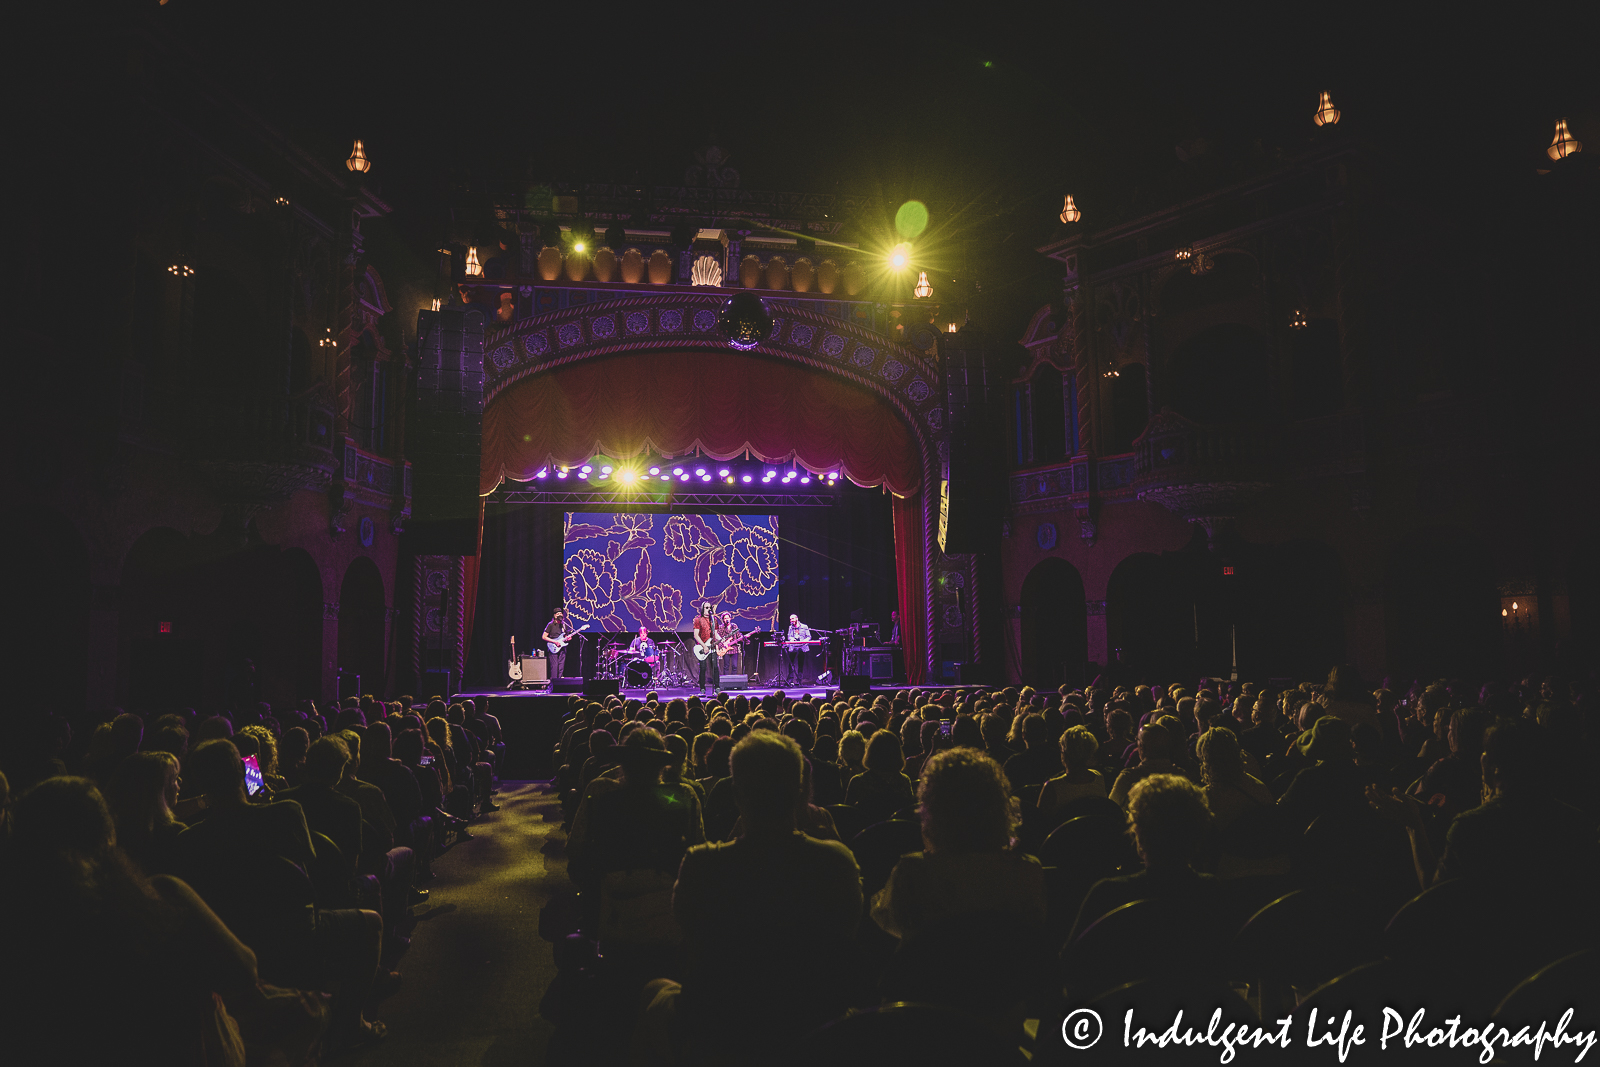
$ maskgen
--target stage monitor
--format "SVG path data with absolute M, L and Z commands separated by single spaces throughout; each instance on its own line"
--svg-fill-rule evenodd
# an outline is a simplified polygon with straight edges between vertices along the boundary
M 591 631 L 621 633 L 645 627 L 654 632 L 687 630 L 700 602 L 710 600 L 716 613 L 730 612 L 744 631 L 776 629 L 778 617 L 778 516 L 770 515 L 674 514 L 570 512 L 565 514 L 563 554 L 564 572 L 563 595 L 569 618 L 575 625 L 590 624 Z

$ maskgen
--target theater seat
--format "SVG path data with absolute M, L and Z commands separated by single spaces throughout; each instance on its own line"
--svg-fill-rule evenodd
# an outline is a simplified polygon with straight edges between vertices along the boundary
M 894 819 L 872 825 L 859 832 L 848 844 L 861 870 L 863 894 L 869 900 L 886 884 L 901 855 L 922 851 L 921 826 L 916 821 Z

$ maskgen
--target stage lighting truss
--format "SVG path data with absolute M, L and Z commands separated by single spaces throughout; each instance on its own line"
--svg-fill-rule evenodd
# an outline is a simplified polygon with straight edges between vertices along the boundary
M 637 460 L 617 460 L 599 455 L 577 466 L 554 465 L 540 469 L 528 482 L 507 482 L 491 498 L 498 503 L 552 502 L 612 506 L 622 503 L 654 505 L 686 504 L 696 506 L 757 507 L 788 506 L 831 506 L 841 477 L 840 470 L 814 473 L 793 464 L 786 467 L 750 461 L 719 462 L 690 456 L 673 460 L 653 457 Z

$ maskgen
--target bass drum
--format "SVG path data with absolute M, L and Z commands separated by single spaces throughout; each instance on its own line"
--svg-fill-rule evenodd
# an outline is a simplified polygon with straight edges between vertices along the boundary
M 652 665 L 642 660 L 636 660 L 628 664 L 624 672 L 624 687 L 643 689 L 648 688 L 653 677 L 654 669 Z

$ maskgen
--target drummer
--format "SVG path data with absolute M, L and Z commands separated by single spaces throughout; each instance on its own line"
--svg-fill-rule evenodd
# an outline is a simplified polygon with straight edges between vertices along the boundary
M 659 654 L 656 644 L 651 640 L 647 627 L 641 625 L 637 635 L 629 645 L 628 651 L 639 657 L 645 662 L 653 666 L 658 662 Z

